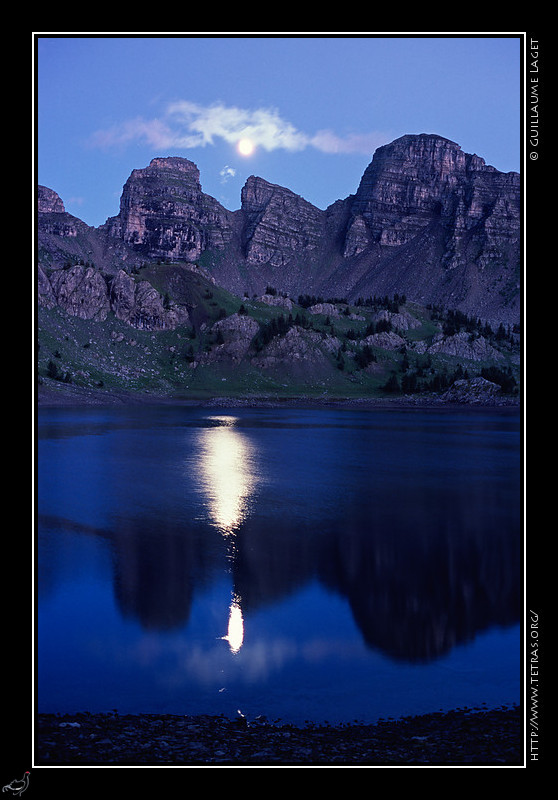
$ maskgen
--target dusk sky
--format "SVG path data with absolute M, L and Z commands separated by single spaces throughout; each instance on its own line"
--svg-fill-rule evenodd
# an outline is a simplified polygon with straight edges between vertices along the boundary
M 202 189 L 231 210 L 239 208 L 241 188 L 250 174 L 289 188 L 321 209 L 355 192 L 376 148 L 404 134 L 435 133 L 457 142 L 465 152 L 475 153 L 502 172 L 520 171 L 521 34 L 374 35 L 198 36 L 36 35 L 36 162 L 38 182 L 58 192 L 68 212 L 96 227 L 118 212 L 122 187 L 133 169 L 146 167 L 154 156 L 183 156 L 199 167 Z M 254 149 L 246 154 L 238 151 L 238 142 L 249 139 Z

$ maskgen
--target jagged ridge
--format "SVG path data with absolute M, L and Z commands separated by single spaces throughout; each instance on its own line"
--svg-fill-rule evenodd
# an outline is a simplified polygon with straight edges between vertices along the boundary
M 39 254 L 42 265 L 60 267 L 69 254 L 94 253 L 96 265 L 109 272 L 159 258 L 204 264 L 219 284 L 241 296 L 244 292 L 261 294 L 268 283 L 291 295 L 307 292 L 356 300 L 361 295 L 403 293 L 416 302 L 444 304 L 493 322 L 519 323 L 520 211 L 518 174 L 502 174 L 475 155 L 463 154 L 459 145 L 438 135 L 405 136 L 377 150 L 355 194 L 322 211 L 287 189 L 251 175 L 242 190 L 240 211 L 231 212 L 201 190 L 198 168 L 185 158 L 154 158 L 147 168 L 134 170 L 123 188 L 120 213 L 95 230 L 62 211 L 48 189 L 41 189 L 39 211 Z
M 321 211 L 289 190 L 251 175 L 243 189 L 241 210 L 232 213 L 201 191 L 198 168 L 183 158 L 156 158 L 146 169 L 134 170 L 123 190 L 120 213 L 95 230 L 66 212 L 62 201 L 50 188 L 38 187 L 39 249 L 38 279 L 40 380 L 52 386 L 68 381 L 85 389 L 107 388 L 171 396 L 203 394 L 356 397 L 403 393 L 444 392 L 453 383 L 451 402 L 499 402 L 502 394 L 517 396 L 519 377 L 519 327 L 511 322 L 517 314 L 517 292 L 510 283 L 518 248 L 517 175 L 504 175 L 440 136 L 403 137 L 377 151 L 355 194 Z

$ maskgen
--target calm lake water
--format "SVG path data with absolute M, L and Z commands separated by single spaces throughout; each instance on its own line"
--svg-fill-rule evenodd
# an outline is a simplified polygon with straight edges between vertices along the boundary
M 105 711 L 259 716 L 286 721 L 368 721 L 467 706 L 511 704 L 520 701 L 520 617 L 522 612 L 520 430 L 519 413 L 499 410 L 394 410 L 206 409 L 186 407 L 144 407 L 135 409 L 44 409 L 38 414 L 37 639 L 37 687 L 39 712 Z

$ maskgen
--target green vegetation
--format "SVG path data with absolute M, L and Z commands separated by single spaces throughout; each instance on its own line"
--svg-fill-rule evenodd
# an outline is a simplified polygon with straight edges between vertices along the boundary
M 348 398 L 440 393 L 458 379 L 480 376 L 498 384 L 507 395 L 519 392 L 519 330 L 499 326 L 495 329 L 459 312 L 409 303 L 404 296 L 359 298 L 353 305 L 343 298 L 320 298 L 305 294 L 290 300 L 270 285 L 265 292 L 284 305 L 272 305 L 254 297 L 238 297 L 213 283 L 203 271 L 182 264 L 150 263 L 131 271 L 136 280 L 147 280 L 158 291 L 167 310 L 179 305 L 188 309 L 190 322 L 171 330 L 148 330 L 133 328 L 111 314 L 103 323 L 71 317 L 58 308 L 38 308 L 37 379 L 50 384 L 71 383 L 75 386 L 196 398 L 223 395 L 234 397 L 256 395 Z M 471 343 L 482 338 L 497 350 L 498 359 L 476 360 L 428 351 L 435 335 L 451 336 L 465 331 Z M 217 357 L 233 334 L 214 325 L 237 314 L 256 321 L 259 327 L 241 360 Z M 305 342 L 312 353 L 321 352 L 320 358 L 306 357 L 297 352 L 264 364 L 270 343 L 285 337 L 295 327 L 292 347 Z M 391 314 L 409 314 L 414 326 L 397 330 Z M 330 313 L 310 313 L 310 307 L 324 302 L 331 305 Z
M 458 310 L 445 310 L 438 306 L 427 306 L 431 311 L 432 320 L 440 322 L 442 326 L 442 331 L 445 336 L 451 336 L 464 331 L 468 333 L 472 339 L 482 336 L 493 344 L 507 342 L 513 344 L 520 332 L 518 326 L 506 327 L 501 322 L 495 332 L 489 323 L 483 322 L 478 318 L 469 316 Z

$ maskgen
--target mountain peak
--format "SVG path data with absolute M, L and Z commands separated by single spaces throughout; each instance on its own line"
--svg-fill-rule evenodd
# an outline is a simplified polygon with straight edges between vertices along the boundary
M 455 142 L 447 138 L 435 133 L 422 133 L 418 134 L 406 134 L 396 139 L 392 142 L 385 146 L 389 147 L 401 143 L 424 142 L 435 143 L 439 142 L 456 148 L 461 150 L 461 146 Z
M 55 191 L 45 186 L 39 185 L 37 194 L 38 204 L 38 211 L 42 213 L 49 213 L 53 212 L 58 213 L 64 213 L 65 209 L 63 201 Z
M 201 190 L 199 169 L 195 163 L 185 158 L 176 156 L 171 156 L 167 157 L 156 157 L 152 159 L 147 167 L 140 169 L 134 169 L 128 179 L 127 184 L 143 179 L 152 180 L 160 179 L 163 183 L 168 180 L 170 174 L 174 173 L 180 181 L 196 190 Z
M 158 168 L 177 169 L 181 171 L 194 171 L 199 172 L 198 168 L 191 160 L 178 156 L 168 156 L 164 157 L 155 157 L 150 161 L 149 168 Z
M 516 322 L 519 312 L 519 272 L 520 187 L 517 173 L 501 173 L 478 156 L 465 153 L 456 142 L 434 133 L 407 134 L 377 149 L 355 193 L 322 211 L 289 189 L 252 174 L 244 183 L 239 211 L 229 212 L 215 199 L 202 193 L 197 165 L 179 156 L 155 157 L 146 168 L 133 170 L 123 189 L 119 214 L 96 231 L 96 252 L 106 260 L 110 254 L 113 269 L 117 256 L 130 264 L 157 259 L 196 263 L 202 256 L 216 282 L 235 293 L 261 294 L 267 285 L 294 295 L 307 293 L 352 298 L 399 293 L 419 302 L 442 304 L 485 318 Z M 64 259 L 72 230 L 52 228 L 54 222 L 42 213 L 44 252 L 54 251 L 50 263 Z M 39 197 L 40 211 L 63 210 L 63 205 L 55 192 L 42 188 Z M 86 247 L 74 237 L 74 249 Z

